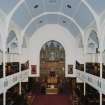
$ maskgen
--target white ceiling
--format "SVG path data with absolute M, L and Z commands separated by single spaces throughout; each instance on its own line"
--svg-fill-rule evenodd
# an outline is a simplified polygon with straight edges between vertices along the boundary
M 93 15 L 86 5 L 82 2 L 84 0 L 24 0 L 23 4 L 16 10 L 12 18 L 12 22 L 13 21 L 23 30 L 31 20 L 32 19 L 37 16 L 45 12 L 60 12 L 66 15 L 71 18 L 73 18 L 80 27 L 80 28 L 84 30 L 90 23 L 94 21 L 94 17 Z M 33 32 L 37 31 L 35 30 L 46 24 L 59 24 L 67 28 L 72 34 L 75 38 L 78 35 L 80 35 L 80 31 L 74 22 L 67 18 L 68 17 L 62 16 L 61 16 L 56 13 L 57 14 L 50 14 L 43 16 L 40 17 L 34 21 L 33 22 L 26 31 L 27 34 L 28 32 L 28 35 L 32 36 Z M 98 15 L 102 14 L 105 9 L 105 0 L 85 0 L 95 13 Z M 17 4 L 17 3 L 21 1 L 22 0 L 1 0 L 0 3 L 0 8 L 4 13 L 8 15 L 11 11 Z
M 44 15 L 37 19 L 32 22 L 32 25 L 31 23 L 29 27 L 26 31 L 26 34 L 31 36 L 31 34 L 32 36 L 35 31 L 36 30 L 41 27 L 47 24 L 58 24 L 66 28 L 71 32 L 74 37 L 77 37 L 79 34 L 81 38 L 81 34 L 80 31 L 72 21 L 71 21 L 66 17 L 60 15 L 54 14 L 47 14 L 49 15 Z

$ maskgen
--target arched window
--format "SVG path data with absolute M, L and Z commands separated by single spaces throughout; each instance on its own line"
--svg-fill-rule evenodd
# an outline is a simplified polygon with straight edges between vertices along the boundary
M 92 30 L 89 36 L 87 44 L 87 52 L 90 53 L 98 53 L 99 43 L 96 31 Z

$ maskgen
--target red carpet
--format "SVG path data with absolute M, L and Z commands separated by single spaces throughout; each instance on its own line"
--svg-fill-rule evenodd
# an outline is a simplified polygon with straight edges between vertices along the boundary
M 71 101 L 69 96 L 59 95 L 40 95 L 38 96 L 34 96 L 34 98 L 33 105 L 72 105 L 72 99 Z

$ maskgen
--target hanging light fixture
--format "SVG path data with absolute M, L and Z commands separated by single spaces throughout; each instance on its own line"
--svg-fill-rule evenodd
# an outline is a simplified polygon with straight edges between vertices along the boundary
M 64 20 L 61 22 L 66 23 L 66 21 Z
M 37 3 L 34 7 L 34 8 L 38 8 L 39 6 Z
M 69 4 L 67 4 L 67 8 L 71 8 L 71 5 Z

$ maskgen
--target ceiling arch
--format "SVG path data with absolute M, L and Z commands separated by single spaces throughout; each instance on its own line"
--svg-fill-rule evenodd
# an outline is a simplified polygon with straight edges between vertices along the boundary
M 60 15 L 67 18 L 71 21 L 77 26 L 81 33 L 82 35 L 83 31 L 82 29 L 78 24 L 73 18 L 66 15 L 62 13 L 58 12 L 47 12 L 43 13 L 31 19 L 27 25 L 25 27 L 22 32 L 23 35 L 24 33 L 32 23 L 33 22 L 37 19 L 45 15 L 49 15 L 47 14 L 51 15 L 49 14 L 54 15 L 58 15 L 59 16 Z
M 35 30 L 35 28 L 38 28 L 38 27 L 31 27 L 32 25 L 35 26 L 35 24 L 33 25 L 33 23 L 35 23 L 36 22 L 36 25 L 40 25 L 42 20 L 42 24 L 54 24 L 55 23 L 55 24 L 61 24 L 62 26 L 63 24 L 70 25 L 74 26 L 75 28 L 74 30 L 77 29 L 80 35 L 81 34 L 81 35 L 83 34 L 83 31 L 80 26 L 75 22 L 75 20 L 70 17 L 69 17 L 63 14 L 58 12 L 54 12 L 52 13 L 53 12 L 44 13 L 36 17 L 35 17 L 27 24 L 25 28 L 23 29 L 23 31 L 22 31 L 22 36 L 24 36 L 25 33 L 28 30 L 28 28 L 30 28 L 30 27 L 33 28 Z M 30 33 L 33 30 L 31 29 Z M 71 27 L 72 29 L 73 27 Z M 51 19 L 49 20 L 49 19 Z M 71 31 L 70 29 L 69 29 Z M 71 21 L 71 22 L 70 22 Z M 63 23 L 63 24 L 62 24 Z M 70 24 L 69 24 L 70 23 Z M 73 24 L 73 25 L 72 24 Z M 66 28 L 67 28 L 67 27 Z M 73 30 L 72 31 L 73 31 Z
M 47 24 L 58 24 L 64 27 L 70 31 L 70 32 L 77 41 L 75 41 L 79 43 L 79 47 L 83 47 L 83 40 L 82 33 L 82 29 L 79 29 L 75 23 L 73 23 L 75 22 L 71 20 L 66 17 L 65 18 L 65 14 L 64 16 L 60 14 L 55 14 L 49 13 L 51 14 L 45 14 L 39 17 L 34 19 L 27 25 L 22 34 L 23 38 L 24 38 L 24 35 L 28 35 L 26 36 L 31 37 L 36 30 L 41 27 Z

